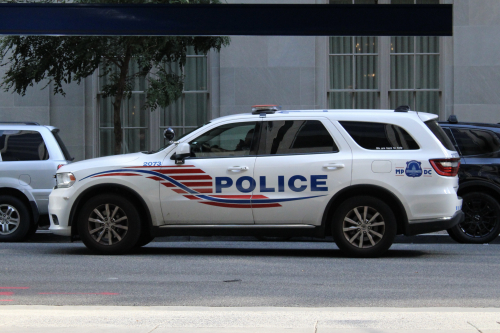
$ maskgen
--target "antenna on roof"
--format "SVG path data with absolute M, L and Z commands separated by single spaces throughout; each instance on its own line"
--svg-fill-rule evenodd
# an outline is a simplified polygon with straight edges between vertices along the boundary
M 451 123 L 458 123 L 458 120 L 456 115 L 450 115 L 448 119 L 448 122 Z

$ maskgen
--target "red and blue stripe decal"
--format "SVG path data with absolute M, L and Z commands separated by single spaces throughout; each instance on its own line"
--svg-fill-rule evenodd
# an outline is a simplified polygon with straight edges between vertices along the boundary
M 90 175 L 82 179 L 102 177 L 111 177 L 148 176 L 145 178 L 160 182 L 164 186 L 170 188 L 175 192 L 183 195 L 186 199 L 195 200 L 200 203 L 217 207 L 234 208 L 267 208 L 282 207 L 281 202 L 295 201 L 309 199 L 324 196 L 324 195 L 290 198 L 281 198 L 271 199 L 263 195 L 225 195 L 213 194 L 213 182 L 212 177 L 193 165 L 184 165 L 180 166 L 164 166 L 159 168 L 158 166 L 137 166 L 101 172 Z

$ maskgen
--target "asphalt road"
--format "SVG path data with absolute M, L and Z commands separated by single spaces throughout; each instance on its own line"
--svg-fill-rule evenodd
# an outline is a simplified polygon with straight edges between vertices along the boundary
M 333 307 L 363 306 L 368 307 L 500 307 L 500 245 L 420 244 L 394 244 L 386 256 L 376 259 L 347 259 L 331 242 L 156 242 L 125 256 L 105 256 L 93 255 L 80 243 L 0 243 L 0 305 L 135 305 L 240 307 L 245 306 Z

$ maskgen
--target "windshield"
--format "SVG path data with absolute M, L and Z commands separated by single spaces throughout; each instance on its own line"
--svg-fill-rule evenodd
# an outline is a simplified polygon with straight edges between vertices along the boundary
M 180 140 L 189 134 L 209 124 L 210 122 L 207 123 L 202 125 L 194 129 L 193 130 L 183 134 L 183 135 L 178 138 L 175 139 L 175 141 L 171 141 L 166 145 L 157 150 L 154 150 L 146 152 L 145 151 L 141 153 L 148 154 L 153 154 L 162 151 L 174 143 L 172 142 L 176 142 Z
M 445 148 L 451 151 L 456 151 L 456 149 L 451 141 L 444 131 L 439 125 L 435 119 L 424 122 L 427 126 Z

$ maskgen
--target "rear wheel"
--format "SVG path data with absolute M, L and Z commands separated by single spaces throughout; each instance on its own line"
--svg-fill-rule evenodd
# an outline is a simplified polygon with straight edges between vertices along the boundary
M 23 240 L 29 232 L 31 223 L 31 219 L 29 211 L 25 204 L 22 201 L 15 197 L 6 195 L 2 195 L 0 198 L 0 242 L 14 242 Z
M 373 197 L 365 196 L 360 196 L 349 199 L 340 205 L 334 215 L 332 225 L 332 232 L 334 240 L 341 251 L 350 256 L 357 257 L 376 257 L 381 255 L 389 249 L 393 242 L 396 235 L 397 226 L 393 212 L 386 203 Z
M 496 199 L 487 194 L 479 192 L 472 192 L 462 195 L 463 203 L 462 207 L 465 217 L 464 221 L 452 228 L 447 230 L 451 238 L 460 243 L 471 243 L 478 244 L 487 243 L 494 240 L 500 234 L 500 205 Z
M 141 224 L 140 217 L 137 210 L 134 205 L 124 198 L 113 194 L 104 194 L 91 199 L 83 206 L 78 223 L 78 231 L 83 243 L 90 249 L 95 252 L 102 254 L 122 254 L 127 252 L 138 242 L 141 231 Z

